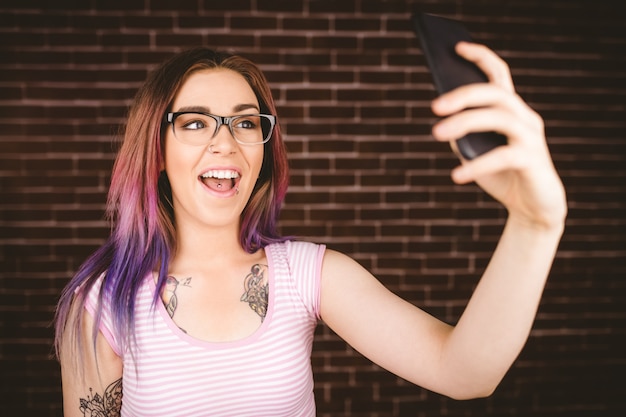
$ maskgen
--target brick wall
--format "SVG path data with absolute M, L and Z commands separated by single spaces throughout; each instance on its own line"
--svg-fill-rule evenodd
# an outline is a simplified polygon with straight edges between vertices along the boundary
M 0 18 L 0 324 L 1 415 L 61 415 L 59 368 L 50 357 L 52 332 L 49 325 L 59 292 L 84 258 L 102 242 L 109 230 L 102 213 L 114 155 L 112 142 L 132 96 L 150 69 L 176 51 L 199 44 L 237 51 L 261 64 L 272 84 L 291 157 L 292 182 L 282 218 L 282 231 L 314 240 L 351 254 L 398 294 L 448 322 L 456 322 L 496 242 L 506 213 L 474 186 L 454 186 L 448 172 L 457 162 L 446 146 L 432 141 L 428 130 L 435 119 L 427 106 L 434 95 L 429 75 L 406 18 L 417 8 L 463 19 L 479 41 L 488 43 L 510 63 L 519 93 L 545 118 L 550 147 L 568 191 L 570 213 L 566 230 L 529 343 L 495 394 L 487 399 L 457 403 L 401 381 L 361 357 L 320 324 L 313 355 L 319 416 L 328 416 L 610 416 L 626 411 L 626 386 L 621 375 L 626 369 L 626 215 L 626 130 L 625 7 L 623 2 L 511 0 L 469 1 L 432 0 L 417 2 L 366 0 L 331 1 L 209 0 L 105 0 L 65 1 L 2 1 Z

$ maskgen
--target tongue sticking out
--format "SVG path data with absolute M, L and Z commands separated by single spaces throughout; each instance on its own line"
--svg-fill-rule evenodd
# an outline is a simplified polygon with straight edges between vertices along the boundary
M 202 181 L 210 188 L 216 191 L 222 191 L 222 192 L 231 190 L 234 187 L 235 181 L 234 179 L 226 178 L 227 179 L 210 177 L 208 178 L 202 178 Z

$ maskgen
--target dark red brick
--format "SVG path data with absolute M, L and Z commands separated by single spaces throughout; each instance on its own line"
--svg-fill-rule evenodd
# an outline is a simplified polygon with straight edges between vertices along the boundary
M 410 415 L 486 416 L 556 416 L 623 415 L 626 409 L 620 381 L 624 366 L 626 219 L 624 215 L 626 150 L 624 112 L 625 94 L 623 5 L 574 0 L 566 2 L 510 1 L 466 2 L 461 9 L 454 1 L 407 2 L 398 0 L 334 1 L 270 1 L 145 0 L 79 1 L 8 0 L 0 14 L 0 190 L 0 367 L 12 382 L 0 406 L 0 415 L 62 415 L 59 365 L 49 358 L 52 336 L 51 323 L 56 297 L 78 267 L 107 237 L 111 228 L 104 216 L 107 189 L 120 129 L 134 94 L 151 69 L 180 49 L 201 44 L 247 56 L 267 71 L 291 159 L 292 176 L 279 231 L 317 241 L 354 257 L 394 292 L 453 325 L 458 320 L 501 235 L 507 212 L 474 184 L 459 186 L 451 182 L 450 171 L 460 163 L 447 144 L 434 141 L 430 131 L 437 118 L 429 108 L 436 91 L 408 16 L 418 9 L 464 20 L 477 40 L 493 47 L 510 65 L 518 94 L 544 117 L 549 145 L 568 192 L 570 211 L 564 236 L 528 343 L 495 393 L 485 400 L 455 401 L 417 387 L 381 369 L 351 349 L 323 323 L 318 326 L 312 359 L 318 416 L 383 417 Z

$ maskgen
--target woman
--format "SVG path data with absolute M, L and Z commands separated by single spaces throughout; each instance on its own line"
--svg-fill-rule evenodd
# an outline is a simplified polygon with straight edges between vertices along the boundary
M 463 87 L 434 100 L 432 110 L 443 119 L 432 129 L 436 139 L 449 142 L 471 131 L 496 130 L 508 136 L 508 144 L 453 169 L 452 178 L 459 184 L 475 181 L 508 209 L 509 215 L 498 247 L 457 326 L 449 326 L 389 292 L 372 275 L 347 256 L 312 243 L 287 241 L 276 233 L 276 221 L 287 187 L 287 161 L 270 89 L 257 66 L 242 58 L 200 48 L 179 54 L 155 71 L 138 93 L 129 116 L 124 140 L 114 167 L 107 209 L 115 224 L 110 238 L 81 268 L 64 292 L 58 306 L 56 344 L 62 368 L 65 416 L 102 412 L 111 415 L 194 415 L 315 416 L 310 356 L 314 328 L 320 318 L 356 349 L 382 367 L 425 388 L 460 400 L 490 395 L 525 344 L 563 228 L 566 211 L 564 191 L 546 148 L 542 120 L 515 93 L 507 66 L 495 53 L 480 45 L 460 43 L 456 52 L 479 66 L 488 76 L 490 83 Z

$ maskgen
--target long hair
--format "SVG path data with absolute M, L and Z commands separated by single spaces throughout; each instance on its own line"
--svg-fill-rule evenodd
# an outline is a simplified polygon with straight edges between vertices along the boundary
M 244 77 L 256 95 L 262 112 L 277 114 L 268 83 L 259 68 L 247 59 L 237 56 L 200 47 L 176 55 L 152 72 L 138 92 L 130 109 L 123 140 L 114 165 L 107 203 L 107 217 L 112 221 L 112 232 L 107 241 L 85 261 L 63 291 L 58 304 L 55 320 L 55 346 L 58 357 L 64 348 L 75 358 L 80 357 L 82 350 L 82 313 L 88 291 L 102 278 L 92 337 L 94 347 L 103 310 L 103 300 L 107 300 L 116 338 L 122 352 L 129 347 L 133 333 L 135 299 L 140 285 L 150 272 L 158 272 L 157 290 L 153 298 L 154 305 L 158 302 L 160 290 L 166 281 L 170 258 L 176 248 L 174 215 L 169 180 L 163 170 L 165 130 L 170 126 L 163 120 L 180 88 L 190 74 L 203 69 L 222 68 L 233 70 Z M 259 178 L 240 219 L 240 245 L 251 254 L 271 243 L 285 240 L 277 233 L 277 221 L 288 184 L 288 167 L 285 147 L 278 122 L 272 134 L 272 139 L 264 145 L 264 158 Z

